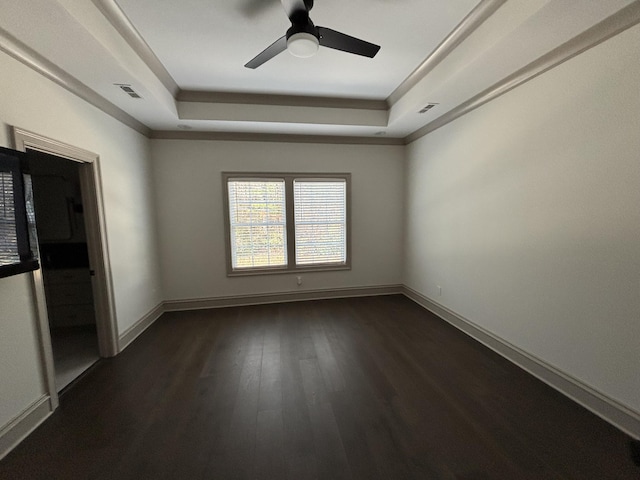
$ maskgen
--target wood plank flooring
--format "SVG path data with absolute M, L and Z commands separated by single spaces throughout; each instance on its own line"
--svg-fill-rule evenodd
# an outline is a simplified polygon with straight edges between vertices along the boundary
M 118 357 L 101 361 L 62 397 L 59 410 L 0 463 L 0 479 L 287 479 L 294 480 L 403 479 L 640 479 L 640 469 L 631 462 L 625 435 L 402 296 L 387 296 L 280 304 L 165 314 Z

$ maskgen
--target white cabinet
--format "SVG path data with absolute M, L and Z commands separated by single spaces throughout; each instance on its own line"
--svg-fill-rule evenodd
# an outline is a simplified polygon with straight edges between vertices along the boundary
M 89 269 L 79 268 L 72 269 L 62 269 L 44 270 L 44 279 L 50 326 L 55 327 L 65 327 L 95 324 L 95 317 L 90 273 Z

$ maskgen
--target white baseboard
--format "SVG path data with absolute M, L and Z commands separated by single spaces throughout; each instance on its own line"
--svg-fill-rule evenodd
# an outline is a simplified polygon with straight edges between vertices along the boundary
M 49 395 L 43 395 L 16 418 L 0 429 L 0 459 L 7 455 L 13 449 L 44 421 L 53 411 Z M 123 350 L 138 336 L 158 319 L 164 311 L 163 304 L 159 304 L 121 335 L 118 342 L 119 352 Z
M 640 413 L 601 393 L 588 385 L 502 339 L 458 314 L 406 286 L 398 285 L 369 287 L 355 287 L 297 292 L 234 296 L 199 299 L 168 301 L 158 305 L 121 335 L 119 341 L 119 351 L 123 350 L 166 311 L 175 311 L 286 302 L 351 297 L 402 294 L 486 346 L 608 422 L 635 438 L 640 438 Z M 53 412 L 48 395 L 43 395 L 13 420 L 0 429 L 0 460 L 4 457 L 43 422 Z
M 263 294 L 245 295 L 165 301 L 154 308 L 142 318 L 120 335 L 118 342 L 119 352 L 123 351 L 136 338 L 150 326 L 166 311 L 180 311 L 215 308 L 300 301 L 350 297 L 401 294 L 403 290 L 402 284 L 392 285 L 360 287 L 353 287 L 334 289 L 312 290 L 297 292 L 287 292 Z
M 118 341 L 118 352 L 121 352 L 143 332 L 157 320 L 165 311 L 163 303 L 160 303 L 144 316 L 120 335 Z
M 164 311 L 179 311 L 251 305 L 325 299 L 383 295 L 398 294 L 403 293 L 403 286 L 399 285 L 352 287 L 333 289 L 311 290 L 296 292 L 288 292 L 220 297 L 182 300 L 164 301 Z
M 513 345 L 467 319 L 404 285 L 403 294 L 415 302 L 494 351 L 558 391 L 631 436 L 640 439 L 640 413 L 605 395 L 579 380 L 536 357 Z
M 16 418 L 0 429 L 0 460 L 3 458 L 40 425 L 53 412 L 48 395 L 43 395 L 20 414 Z

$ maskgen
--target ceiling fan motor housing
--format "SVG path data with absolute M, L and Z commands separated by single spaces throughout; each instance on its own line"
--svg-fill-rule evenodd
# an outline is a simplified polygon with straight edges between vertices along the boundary
M 319 40 L 320 36 L 318 28 L 310 21 L 307 15 L 305 21 L 301 22 L 292 22 L 292 26 L 286 31 L 287 47 L 288 51 L 293 55 L 299 57 L 304 58 L 312 56 L 316 53 L 319 47 Z
M 292 23 L 292 26 L 287 30 L 286 35 L 287 40 L 292 36 L 296 34 L 302 33 L 306 33 L 311 35 L 319 39 L 319 32 L 317 27 L 313 23 L 309 18 L 305 23 Z
M 373 58 L 380 49 L 380 46 L 322 26 L 316 27 L 309 17 L 309 11 L 313 6 L 313 0 L 295 0 L 292 12 L 288 15 L 291 25 L 286 34 L 278 39 L 246 64 L 246 68 L 254 69 L 286 50 L 296 57 L 311 57 L 316 53 L 321 45 L 328 48 L 366 57 Z

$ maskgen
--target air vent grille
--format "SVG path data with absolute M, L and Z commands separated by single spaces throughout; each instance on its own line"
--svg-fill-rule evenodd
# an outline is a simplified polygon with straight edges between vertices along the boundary
M 423 114 L 430 110 L 437 105 L 439 104 L 437 103 L 430 103 L 420 110 L 419 111 L 418 113 Z
M 131 97 L 132 98 L 139 99 L 143 98 L 128 84 L 113 84 L 117 86 L 121 89 L 121 90 Z

